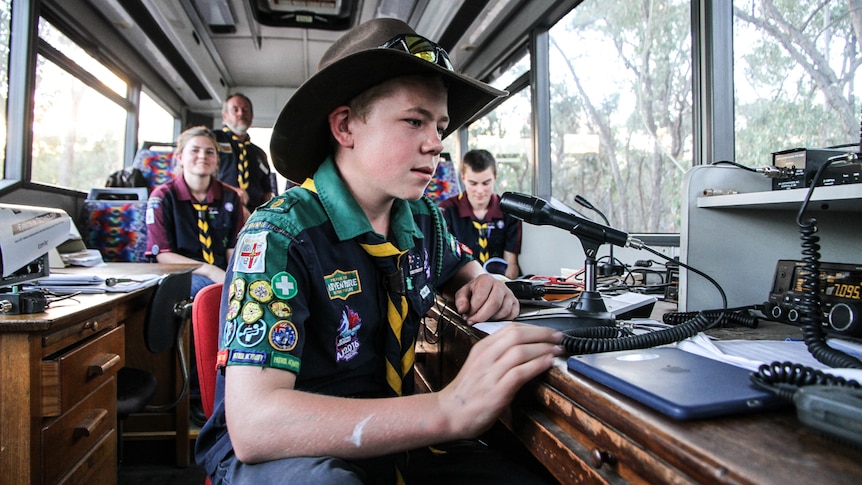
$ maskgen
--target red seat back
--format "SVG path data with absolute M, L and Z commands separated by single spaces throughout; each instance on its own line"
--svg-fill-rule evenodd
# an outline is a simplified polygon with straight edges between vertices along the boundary
M 223 283 L 215 283 L 202 289 L 195 295 L 192 310 L 192 320 L 194 335 L 195 352 L 198 377 L 204 414 L 208 418 L 213 414 L 217 370 L 216 366 L 219 343 L 219 321 L 221 296 Z

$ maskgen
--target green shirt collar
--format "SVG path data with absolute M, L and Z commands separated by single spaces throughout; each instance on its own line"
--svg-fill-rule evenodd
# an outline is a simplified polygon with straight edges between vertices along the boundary
M 344 183 L 331 156 L 324 161 L 313 176 L 314 186 L 322 204 L 340 240 L 349 240 L 366 233 L 374 231 L 368 219 Z M 395 238 L 394 244 L 401 250 L 407 250 L 414 247 L 414 238 L 422 238 L 423 235 L 414 221 L 412 211 L 409 203 L 402 199 L 395 199 L 393 203 L 391 226 L 391 232 Z

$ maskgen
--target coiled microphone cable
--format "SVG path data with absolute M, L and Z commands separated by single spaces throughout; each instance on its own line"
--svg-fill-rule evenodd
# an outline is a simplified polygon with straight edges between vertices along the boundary
M 720 310 L 712 317 L 701 312 L 697 313 L 694 317 L 676 326 L 666 329 L 639 335 L 625 335 L 623 330 L 617 327 L 589 327 L 564 331 L 562 345 L 569 354 L 575 355 L 623 350 L 628 350 L 648 348 L 680 341 L 695 335 L 703 331 L 716 326 L 722 321 L 725 315 L 724 310 Z M 716 287 L 721 296 L 723 309 L 727 309 L 727 299 L 724 291 L 716 281 L 704 273 L 686 264 L 674 261 L 683 267 L 705 278 Z M 631 245 L 636 249 L 644 249 L 668 261 L 673 259 L 639 242 Z

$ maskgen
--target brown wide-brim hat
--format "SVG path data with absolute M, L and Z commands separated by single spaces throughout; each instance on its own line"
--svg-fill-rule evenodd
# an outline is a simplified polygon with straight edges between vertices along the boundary
M 440 75 L 448 86 L 448 106 L 450 122 L 443 136 L 449 135 L 493 100 L 508 93 L 401 50 L 379 47 L 392 39 L 403 34 L 417 35 L 409 25 L 398 19 L 380 18 L 359 25 L 346 33 L 327 50 L 319 63 L 318 72 L 301 85 L 284 106 L 273 128 L 270 151 L 276 170 L 288 179 L 300 183 L 311 176 L 331 152 L 328 116 L 336 107 L 347 104 L 354 98 L 368 89 L 389 79 L 409 75 Z

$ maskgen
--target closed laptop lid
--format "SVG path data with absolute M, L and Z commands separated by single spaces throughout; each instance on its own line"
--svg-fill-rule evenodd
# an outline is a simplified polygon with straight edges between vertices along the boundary
M 750 412 L 777 407 L 785 403 L 771 392 L 757 388 L 749 381 L 749 370 L 678 349 L 662 347 L 571 356 L 568 360 L 568 368 L 572 371 L 581 374 L 675 419 L 684 420 L 697 419 Z

